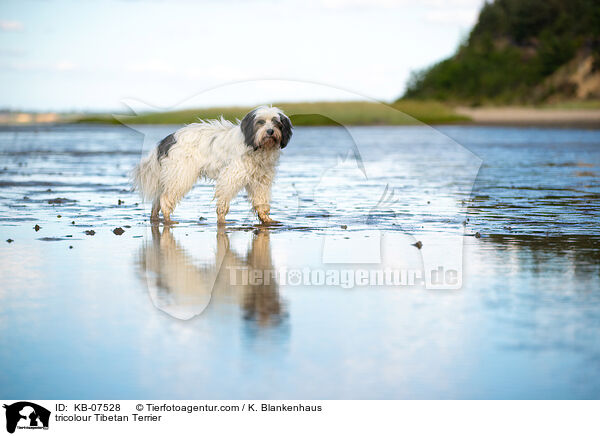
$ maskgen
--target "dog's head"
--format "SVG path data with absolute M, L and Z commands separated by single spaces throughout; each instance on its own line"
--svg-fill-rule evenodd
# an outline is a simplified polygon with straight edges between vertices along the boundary
M 273 148 L 277 147 L 284 148 L 288 143 L 292 135 L 292 125 L 290 119 L 279 109 L 275 107 L 270 107 L 262 106 L 253 110 L 246 115 L 241 122 L 240 127 L 242 131 L 246 145 L 256 150 L 260 148 Z

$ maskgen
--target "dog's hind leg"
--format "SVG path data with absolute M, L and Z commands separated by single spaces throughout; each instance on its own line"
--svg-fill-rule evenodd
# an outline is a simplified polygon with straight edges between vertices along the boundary
M 150 220 L 153 224 L 159 221 L 160 203 L 160 198 L 157 198 L 153 200 Z
M 178 161 L 172 160 L 163 160 L 163 168 L 164 172 L 161 176 L 161 185 L 164 187 L 160 197 L 160 209 L 162 213 L 165 225 L 178 223 L 171 220 L 170 216 L 178 203 L 193 187 L 198 177 L 198 173 L 192 168 L 187 167 Z
M 177 199 L 165 193 L 160 198 L 160 207 L 163 217 L 165 225 L 176 224 L 178 223 L 175 221 L 171 221 L 170 216 L 176 204 Z

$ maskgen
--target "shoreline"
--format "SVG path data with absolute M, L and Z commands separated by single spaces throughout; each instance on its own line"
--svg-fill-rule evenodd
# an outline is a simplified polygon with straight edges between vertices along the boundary
M 505 107 L 480 107 L 476 108 L 464 107 L 455 107 L 457 113 L 470 118 L 470 121 L 463 124 L 470 125 L 524 126 L 559 127 L 590 127 L 600 129 L 600 109 L 560 109 L 546 108 L 512 107 L 509 106 Z
M 376 117 L 369 107 L 362 106 L 358 112 L 355 104 L 350 103 L 339 103 L 336 109 L 339 118 L 343 125 L 354 126 L 382 126 L 419 125 L 405 116 L 408 115 L 427 125 L 506 126 L 537 127 L 575 127 L 600 129 L 600 108 L 548 108 L 517 106 L 486 107 L 446 106 L 444 112 L 435 113 L 430 103 L 425 103 L 420 106 L 414 104 L 410 107 L 395 106 L 399 111 L 399 116 Z M 32 113 L 15 113 L 0 115 L 0 127 L 28 127 L 58 125 L 87 124 L 110 125 L 121 124 L 112 115 L 106 114 L 91 115 L 87 114 Z M 194 114 L 203 117 L 205 109 L 190 109 L 179 113 L 160 113 L 141 115 L 135 120 L 130 120 L 130 124 L 178 125 L 194 121 Z M 312 116 L 312 119 L 297 120 L 296 126 L 321 126 L 332 125 Z M 225 113 L 227 108 L 216 108 L 210 111 L 223 109 Z M 319 114 L 318 108 L 310 108 L 315 109 L 313 113 Z M 439 111 L 440 103 L 434 108 Z

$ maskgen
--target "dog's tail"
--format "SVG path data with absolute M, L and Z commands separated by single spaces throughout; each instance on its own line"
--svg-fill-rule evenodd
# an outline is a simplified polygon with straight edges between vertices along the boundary
M 160 172 L 160 164 L 157 153 L 157 148 L 154 148 L 150 153 L 143 157 L 138 165 L 133 170 L 131 174 L 131 180 L 133 189 L 138 191 L 142 196 L 144 200 L 155 200 L 161 195 Z

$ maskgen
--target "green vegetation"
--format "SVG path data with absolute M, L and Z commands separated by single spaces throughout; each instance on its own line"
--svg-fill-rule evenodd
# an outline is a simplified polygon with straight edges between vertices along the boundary
M 409 125 L 418 123 L 415 119 L 428 124 L 442 124 L 468 121 L 468 117 L 457 114 L 451 107 L 440 102 L 404 100 L 391 105 L 371 102 L 323 102 L 301 103 L 279 103 L 275 104 L 291 116 L 293 123 L 297 126 L 338 125 Z M 199 119 L 211 119 L 223 117 L 229 120 L 241 119 L 252 108 L 248 107 L 216 107 L 203 109 L 190 109 L 167 112 L 141 114 L 127 120 L 127 124 L 185 124 L 195 122 Z M 83 123 L 106 123 L 117 124 L 121 122 L 109 115 L 81 116 L 76 122 Z
M 491 103 L 497 104 L 518 103 L 537 103 L 541 101 L 573 98 L 578 85 L 563 71 L 563 77 L 551 83 L 543 83 L 562 67 L 579 57 L 593 56 L 592 74 L 600 70 L 600 3 L 596 0 L 497 0 L 485 4 L 480 13 L 478 21 L 465 42 L 460 46 L 455 55 L 428 68 L 413 73 L 407 86 L 405 98 L 430 99 L 472 104 Z

